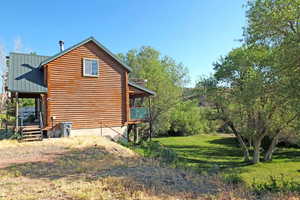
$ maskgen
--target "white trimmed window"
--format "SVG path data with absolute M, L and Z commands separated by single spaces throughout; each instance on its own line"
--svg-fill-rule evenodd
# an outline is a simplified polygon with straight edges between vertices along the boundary
M 96 77 L 100 76 L 99 75 L 99 60 L 97 59 L 84 58 L 83 61 L 83 76 Z

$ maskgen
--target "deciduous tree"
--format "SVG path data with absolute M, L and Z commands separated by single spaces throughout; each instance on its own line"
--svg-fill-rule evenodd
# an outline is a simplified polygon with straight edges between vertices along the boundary
M 291 128 L 293 123 L 295 124 L 299 118 L 299 106 L 295 98 L 289 98 L 284 91 L 285 87 L 281 79 L 277 75 L 277 71 L 273 67 L 274 63 L 272 51 L 270 47 L 262 45 L 253 45 L 251 46 L 245 46 L 233 50 L 225 57 L 215 63 L 215 71 L 214 76 L 215 80 L 214 89 L 206 90 L 213 92 L 207 93 L 209 97 L 215 104 L 219 112 L 219 116 L 232 130 L 239 142 L 244 153 L 245 159 L 248 160 L 249 151 L 245 141 L 250 141 L 253 145 L 253 153 L 252 162 L 257 164 L 260 160 L 262 147 L 262 141 L 266 136 L 272 139 L 269 147 L 265 154 L 264 160 L 270 160 L 277 144 L 280 138 L 287 132 L 297 132 L 297 130 Z
M 133 68 L 133 72 L 130 74 L 130 78 L 137 78 L 147 80 L 146 87 L 156 92 L 156 95 L 153 99 L 153 105 L 151 109 L 154 128 L 154 131 L 158 134 L 165 134 L 170 128 L 171 124 L 170 119 L 171 121 L 171 109 L 175 107 L 181 100 L 183 89 L 188 80 L 188 72 L 186 68 L 181 64 L 176 62 L 171 58 L 167 56 L 162 56 L 160 52 L 150 47 L 144 46 L 137 50 L 137 49 L 130 50 L 127 54 L 119 54 L 118 56 L 126 63 Z

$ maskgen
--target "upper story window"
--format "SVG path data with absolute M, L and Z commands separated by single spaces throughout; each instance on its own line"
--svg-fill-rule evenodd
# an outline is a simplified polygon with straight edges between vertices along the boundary
M 98 77 L 99 73 L 99 60 L 97 59 L 84 58 L 83 61 L 83 76 L 96 77 Z

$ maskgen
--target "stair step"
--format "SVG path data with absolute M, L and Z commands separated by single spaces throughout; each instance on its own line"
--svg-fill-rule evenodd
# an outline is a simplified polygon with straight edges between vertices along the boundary
M 23 135 L 30 134 L 41 134 L 41 131 L 40 130 L 36 130 L 34 131 L 26 131 L 24 132 L 23 130 Z
M 27 142 L 40 141 L 43 139 L 41 138 L 24 138 L 20 141 Z
M 21 130 L 26 131 L 39 130 L 41 129 L 39 128 L 24 128 Z
M 21 129 L 24 131 L 37 131 L 42 129 L 39 128 L 33 128 L 29 129 Z
M 24 129 L 21 131 L 25 132 L 36 131 L 40 131 L 42 129 Z
M 39 125 L 29 125 L 27 126 L 21 126 L 24 128 L 39 128 Z
M 28 138 L 40 138 L 42 136 L 40 135 L 25 135 L 21 138 L 25 139 Z
M 21 141 L 24 142 L 39 141 L 43 140 L 43 136 L 42 131 L 40 127 L 36 125 L 33 125 L 29 126 L 23 126 L 22 129 L 22 136 Z

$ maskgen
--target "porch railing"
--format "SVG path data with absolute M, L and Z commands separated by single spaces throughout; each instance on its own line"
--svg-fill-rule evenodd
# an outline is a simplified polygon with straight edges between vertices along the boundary
M 149 118 L 149 109 L 145 107 L 131 107 L 130 110 L 130 116 L 131 118 L 129 119 L 134 120 L 144 120 Z

